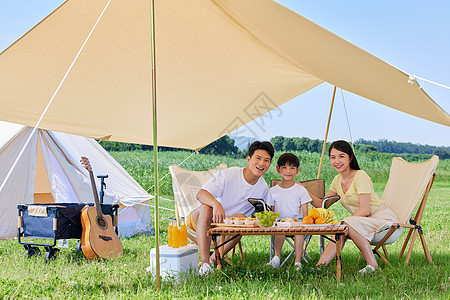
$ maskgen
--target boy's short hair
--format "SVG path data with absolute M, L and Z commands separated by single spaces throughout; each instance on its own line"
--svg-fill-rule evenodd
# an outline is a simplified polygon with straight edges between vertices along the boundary
M 287 166 L 285 165 L 293 166 L 298 168 L 299 166 L 299 160 L 297 156 L 291 153 L 283 153 L 279 158 L 277 164 L 278 167 Z
M 258 150 L 265 150 L 270 156 L 272 161 L 274 154 L 274 149 L 272 145 L 269 141 L 264 141 L 262 142 L 258 141 L 254 141 L 249 147 L 248 152 L 248 156 L 252 157 L 255 151 Z

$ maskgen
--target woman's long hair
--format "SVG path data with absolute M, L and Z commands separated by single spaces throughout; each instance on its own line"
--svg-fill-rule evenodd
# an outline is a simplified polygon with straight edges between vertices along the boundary
M 350 144 L 346 141 L 342 140 L 337 140 L 339 141 L 334 141 L 331 145 L 329 149 L 329 156 L 333 148 L 337 150 L 345 153 L 349 155 L 350 161 L 350 168 L 356 170 L 360 170 L 356 157 Z

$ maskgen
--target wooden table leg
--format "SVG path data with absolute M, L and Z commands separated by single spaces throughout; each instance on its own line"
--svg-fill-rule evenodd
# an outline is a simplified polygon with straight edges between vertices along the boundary
M 340 280 L 341 278 L 342 269 L 341 254 L 341 242 L 340 235 L 336 234 L 335 236 L 336 244 L 336 252 L 337 270 L 337 280 Z
M 224 255 L 224 248 L 226 241 L 226 237 L 227 239 L 226 235 L 221 235 L 221 239 L 220 241 L 222 245 L 219 249 L 220 257 L 220 258 L 224 259 L 225 258 Z
M 222 269 L 221 257 L 220 254 L 217 243 L 217 235 L 213 234 L 212 237 L 212 238 L 214 249 L 216 260 L 217 265 L 217 269 Z

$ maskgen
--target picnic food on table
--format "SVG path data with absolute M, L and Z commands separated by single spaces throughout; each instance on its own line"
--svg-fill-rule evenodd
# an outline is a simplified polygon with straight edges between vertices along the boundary
M 253 225 L 255 222 L 256 218 L 247 218 L 244 220 L 244 224 L 247 225 Z
M 228 217 L 224 219 L 224 223 L 228 225 L 230 224 L 243 225 L 243 224 L 248 225 L 253 225 L 256 219 L 257 218 L 235 217 Z
M 298 218 L 294 217 L 296 218 L 286 217 L 288 218 L 283 218 L 279 221 L 282 222 L 301 222 Z
M 309 209 L 308 216 L 310 216 L 315 220 L 320 217 L 321 217 L 321 215 L 319 211 L 317 210 L 319 209 L 312 208 L 310 211 Z
M 280 214 L 272 211 L 262 211 L 264 212 L 259 212 L 255 213 L 255 214 L 258 219 L 260 226 L 265 227 L 269 227 L 273 226 L 274 222 L 280 217 Z
M 233 222 L 232 218 L 225 218 L 224 221 L 225 224 L 233 224 Z
M 340 220 L 336 219 L 333 219 L 334 215 L 335 215 L 334 211 L 328 211 L 327 209 L 323 208 L 313 208 L 308 212 L 308 216 L 304 217 L 303 222 L 303 224 L 323 224 L 327 223 L 332 224 L 338 224 Z
M 303 219 L 302 223 L 305 224 L 314 224 L 314 220 L 311 216 L 307 215 L 309 216 L 305 216 Z
M 327 223 L 334 224 L 338 224 L 339 222 L 339 220 L 337 219 L 333 219 L 334 215 L 335 217 L 335 212 L 333 211 L 328 211 L 327 209 L 323 208 L 317 208 L 317 209 L 320 213 L 321 217 L 324 218 L 326 224 Z

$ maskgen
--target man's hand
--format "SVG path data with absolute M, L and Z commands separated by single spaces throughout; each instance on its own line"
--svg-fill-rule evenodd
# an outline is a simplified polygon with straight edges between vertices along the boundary
M 198 192 L 197 196 L 197 200 L 201 203 L 205 205 L 207 205 L 213 209 L 212 222 L 217 223 L 222 223 L 225 217 L 225 212 L 221 203 L 214 198 L 209 192 L 203 189 L 202 189 Z
M 225 212 L 220 202 L 216 201 L 216 202 L 213 206 L 213 219 L 212 219 L 214 223 L 222 223 L 225 217 Z

